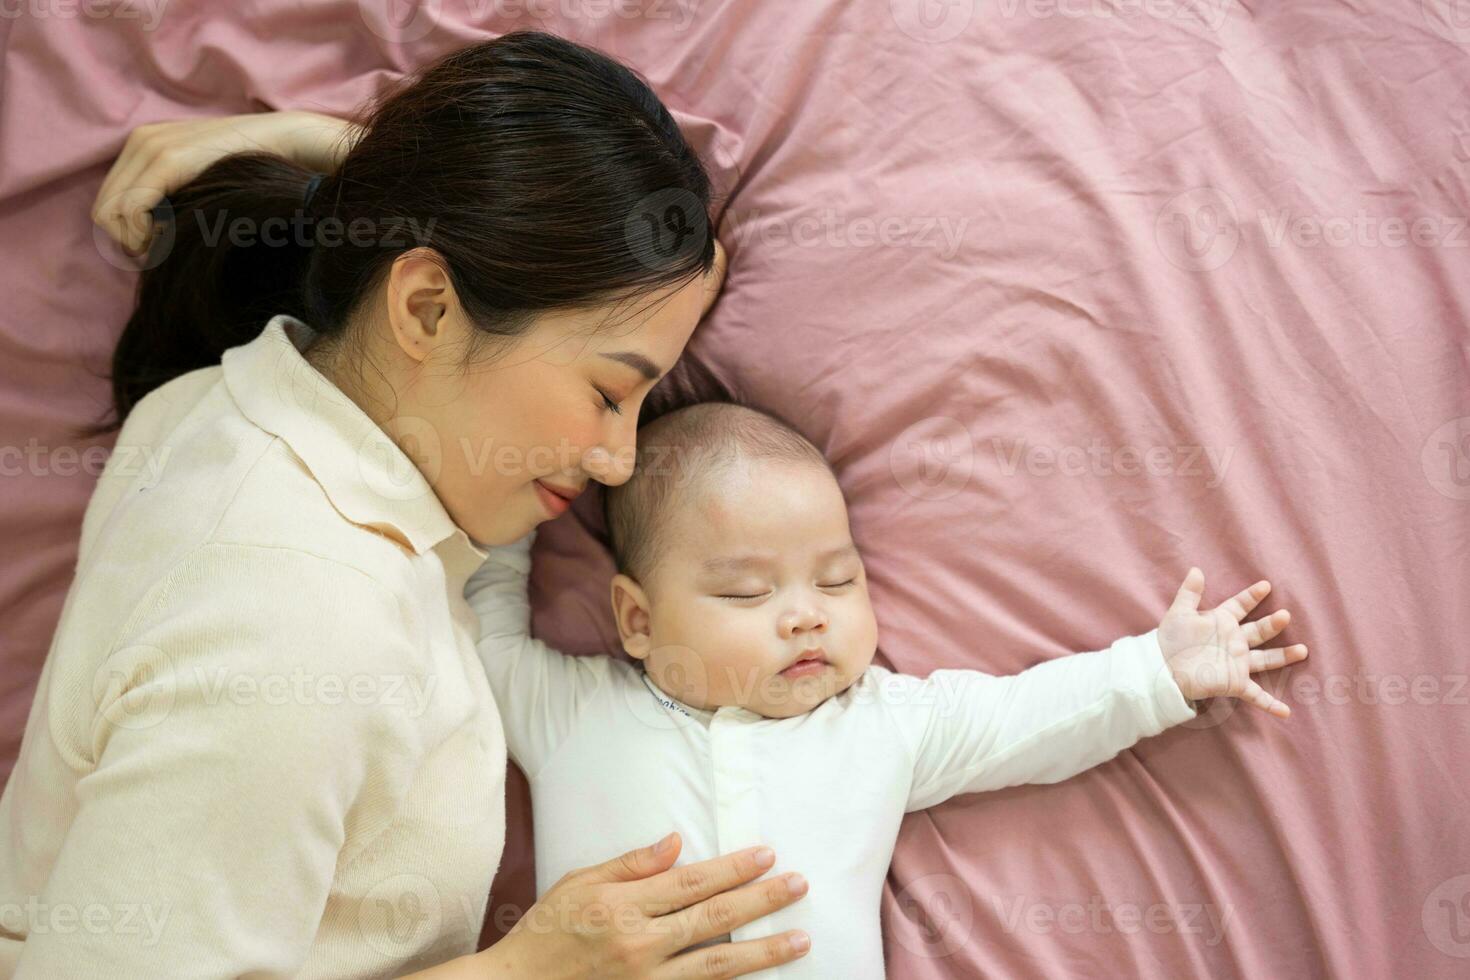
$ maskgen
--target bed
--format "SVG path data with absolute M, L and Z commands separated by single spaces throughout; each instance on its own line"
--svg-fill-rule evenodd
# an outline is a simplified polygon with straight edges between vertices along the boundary
M 6 311 L 0 319 L 0 538 L 0 759 L 9 771 L 74 564 L 81 516 L 110 444 L 67 435 L 105 408 L 107 357 L 128 313 L 134 277 L 88 221 L 93 194 L 132 127 L 155 120 L 289 107 L 341 113 L 442 52 L 519 27 L 546 27 L 627 60 L 651 80 L 708 162 L 721 196 L 719 233 L 732 258 L 727 288 L 688 350 L 743 399 L 791 418 L 829 455 L 848 498 L 880 622 L 880 663 L 913 674 L 959 665 L 1002 674 L 1153 627 L 1191 563 L 1205 570 L 1208 603 L 1265 576 L 1296 618 L 1283 639 L 1310 644 L 1310 660 L 1259 678 L 1294 709 L 1286 722 L 1229 701 L 1069 782 L 961 798 L 905 819 L 883 902 L 885 950 L 892 977 L 1458 977 L 1470 970 L 1470 692 L 1465 655 L 1470 591 L 1470 265 L 1470 25 L 1452 2 L 1242 4 L 1233 0 L 805 0 L 798 4 L 653 0 L 430 4 L 261 1 L 214 15 L 142 4 L 0 18 L 0 241 L 6 242 Z M 614 647 L 596 515 L 582 506 L 540 534 L 534 580 L 536 632 L 571 652 L 598 653 Z M 484 928 L 488 943 L 533 899 L 524 782 L 511 779 L 511 834 Z

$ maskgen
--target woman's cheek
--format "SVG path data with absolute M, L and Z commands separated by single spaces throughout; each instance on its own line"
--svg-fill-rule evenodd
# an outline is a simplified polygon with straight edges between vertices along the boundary
M 578 459 L 589 450 L 600 444 L 602 436 L 599 414 L 595 411 L 591 413 L 583 412 L 570 434 L 559 434 L 558 438 L 565 438 L 570 445 L 573 453 Z
M 542 424 L 529 430 L 537 433 L 527 450 L 538 472 L 542 474 L 565 472 L 579 466 L 581 456 L 598 443 L 601 431 L 601 409 L 590 400 L 565 397 L 556 406 L 546 405 L 535 416 Z

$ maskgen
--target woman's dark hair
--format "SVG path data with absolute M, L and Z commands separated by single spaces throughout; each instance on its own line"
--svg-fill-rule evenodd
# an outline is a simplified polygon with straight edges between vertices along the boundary
M 162 225 L 140 277 L 137 305 L 116 347 L 110 374 L 116 418 L 90 429 L 92 435 L 114 431 L 144 395 L 185 372 L 217 363 L 224 350 L 255 338 L 274 314 L 289 313 L 311 325 L 328 345 L 342 342 L 358 306 L 405 251 L 425 245 L 439 254 L 463 308 L 477 328 L 476 342 L 514 339 L 542 312 L 585 308 L 638 297 L 694 279 L 714 266 L 709 176 L 658 97 L 635 72 L 600 52 L 542 32 L 519 31 L 457 51 L 424 68 L 370 104 L 360 119 L 365 131 L 302 209 L 311 171 L 271 153 L 250 153 L 221 158 L 155 212 Z

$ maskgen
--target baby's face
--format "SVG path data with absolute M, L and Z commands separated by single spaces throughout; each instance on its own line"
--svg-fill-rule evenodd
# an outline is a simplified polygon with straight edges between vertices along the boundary
M 704 709 L 737 704 L 766 717 L 779 718 L 802 714 L 850 686 L 870 664 L 876 648 L 877 628 L 862 561 L 852 541 L 845 502 L 838 483 L 820 465 L 741 460 L 711 488 L 677 510 L 670 536 L 671 550 L 657 559 L 651 601 L 638 589 L 639 603 L 614 593 L 625 650 L 642 660 L 653 683 L 678 700 Z M 813 650 L 818 650 L 818 662 L 793 667 Z

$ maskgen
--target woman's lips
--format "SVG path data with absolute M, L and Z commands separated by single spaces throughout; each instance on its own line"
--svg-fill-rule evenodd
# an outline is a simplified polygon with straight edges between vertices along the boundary
M 548 513 L 553 517 L 559 516 L 571 507 L 571 502 L 547 489 L 539 480 L 534 480 L 537 494 Z

